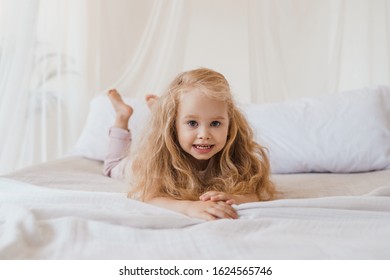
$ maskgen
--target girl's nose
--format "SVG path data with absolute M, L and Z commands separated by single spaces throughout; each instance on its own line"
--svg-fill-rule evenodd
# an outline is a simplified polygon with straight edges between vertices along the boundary
M 198 134 L 198 139 L 202 139 L 203 141 L 203 139 L 207 140 L 210 139 L 210 135 L 207 128 L 200 128 Z

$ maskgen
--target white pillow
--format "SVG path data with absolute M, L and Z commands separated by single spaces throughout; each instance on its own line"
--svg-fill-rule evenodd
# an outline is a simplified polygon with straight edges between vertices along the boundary
M 390 168 L 390 92 L 388 87 L 380 86 L 373 88 L 367 88 L 317 97 L 308 98 L 277 104 L 253 104 L 244 106 L 244 110 L 255 131 L 257 141 L 268 148 L 271 165 L 271 172 L 276 173 L 333 172 L 338 173 L 360 172 Z
M 109 129 L 113 126 L 115 118 L 115 112 L 110 101 L 106 95 L 101 95 L 96 97 L 91 101 L 87 120 L 82 132 L 77 142 L 74 151 L 70 154 L 77 156 L 82 156 L 91 159 L 103 161 L 107 153 L 109 138 Z M 133 142 L 137 142 L 142 131 L 147 122 L 150 112 L 144 100 L 142 99 L 123 97 L 124 102 L 132 106 L 134 110 L 133 114 L 129 122 L 129 129 L 131 130 Z
M 254 129 L 257 141 L 268 149 L 271 165 L 271 172 L 276 173 L 333 172 L 343 173 L 352 172 L 360 172 L 390 168 L 390 92 L 388 87 L 380 87 L 360 89 L 341 93 L 303 99 L 281 103 L 259 104 L 248 104 L 241 107 Z M 107 96 L 98 96 L 91 101 L 89 114 L 84 128 L 74 150 L 73 154 L 96 160 L 103 160 L 107 152 L 109 128 L 113 125 L 115 114 L 111 104 Z M 134 113 L 129 122 L 135 145 L 143 128 L 147 123 L 149 111 L 143 99 L 124 98 L 125 102 L 133 106 Z

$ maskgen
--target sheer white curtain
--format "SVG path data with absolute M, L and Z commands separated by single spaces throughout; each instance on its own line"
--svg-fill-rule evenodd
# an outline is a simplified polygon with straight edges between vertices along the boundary
M 0 0 L 1 17 L 0 60 L 0 174 L 35 163 L 41 162 L 62 156 L 76 139 L 81 128 L 80 121 L 83 116 L 80 104 L 85 103 L 87 98 L 83 94 L 83 84 L 84 66 L 81 59 L 85 54 L 81 54 L 83 47 L 82 34 L 86 32 L 83 29 L 83 1 L 73 0 L 68 1 L 64 0 L 51 1 L 47 0 Z
M 190 6 L 190 1 L 174 0 L 147 0 L 141 2 L 137 0 L 98 0 L 90 2 L 89 17 L 90 47 L 89 52 L 93 55 L 89 65 L 93 67 L 90 72 L 97 72 L 94 76 L 96 80 L 91 87 L 97 93 L 104 93 L 109 88 L 116 87 L 123 95 L 142 96 L 149 92 L 160 92 L 175 75 L 182 70 L 184 55 L 186 51 L 188 17 Z
M 314 95 L 345 90 L 379 84 L 390 84 L 390 20 L 389 0 L 249 0 L 249 15 L 251 87 L 252 100 L 258 102 L 283 100 L 294 97 Z
M 182 70 L 186 41 L 187 22 L 189 9 L 188 1 L 174 0 L 154 1 L 143 35 L 134 54 L 128 66 L 113 86 L 125 92 L 133 92 L 133 95 L 143 95 L 148 92 L 161 92 L 170 80 Z
M 174 0 L 146 0 L 141 2 L 137 0 L 13 0 L 0 0 L 1 21 L 0 84 L 1 115 L 0 122 L 0 174 L 33 164 L 57 158 L 65 155 L 71 151 L 80 133 L 86 117 L 89 102 L 93 96 L 104 93 L 108 88 L 116 87 L 126 95 L 143 95 L 147 92 L 155 92 L 161 90 L 172 77 L 182 70 L 182 58 L 185 51 L 188 1 Z
M 33 63 L 33 55 L 36 42 L 36 29 L 38 18 L 39 1 L 24 1 L 17 6 L 12 0 L 2 0 L 0 12 L 1 13 L 0 52 L 0 129 L 1 133 L 0 142 L 0 161 L 1 171 L 12 170 L 15 166 L 19 166 L 21 161 L 29 161 L 31 157 L 31 152 L 26 150 L 27 142 L 25 141 L 27 137 L 28 131 L 26 124 L 30 110 L 29 89 L 29 79 L 31 75 Z

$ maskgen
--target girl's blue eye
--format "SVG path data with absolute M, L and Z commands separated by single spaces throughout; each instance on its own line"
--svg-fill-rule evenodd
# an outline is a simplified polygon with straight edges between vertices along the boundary
M 214 122 L 211 122 L 210 126 L 217 127 L 221 125 L 221 122 L 217 121 L 212 121 Z
M 198 125 L 198 123 L 196 121 L 192 120 L 190 121 L 189 121 L 186 123 L 190 126 L 194 127 Z

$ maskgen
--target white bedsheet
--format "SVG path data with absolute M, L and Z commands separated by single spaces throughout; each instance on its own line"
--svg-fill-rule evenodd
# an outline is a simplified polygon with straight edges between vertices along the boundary
M 303 199 L 286 199 L 269 202 L 247 203 L 237 207 L 240 218 L 236 220 L 221 220 L 206 222 L 126 198 L 124 194 L 50 189 L 3 178 L 0 182 L 0 259 L 390 259 L 390 187 L 382 187 L 368 195 Z

